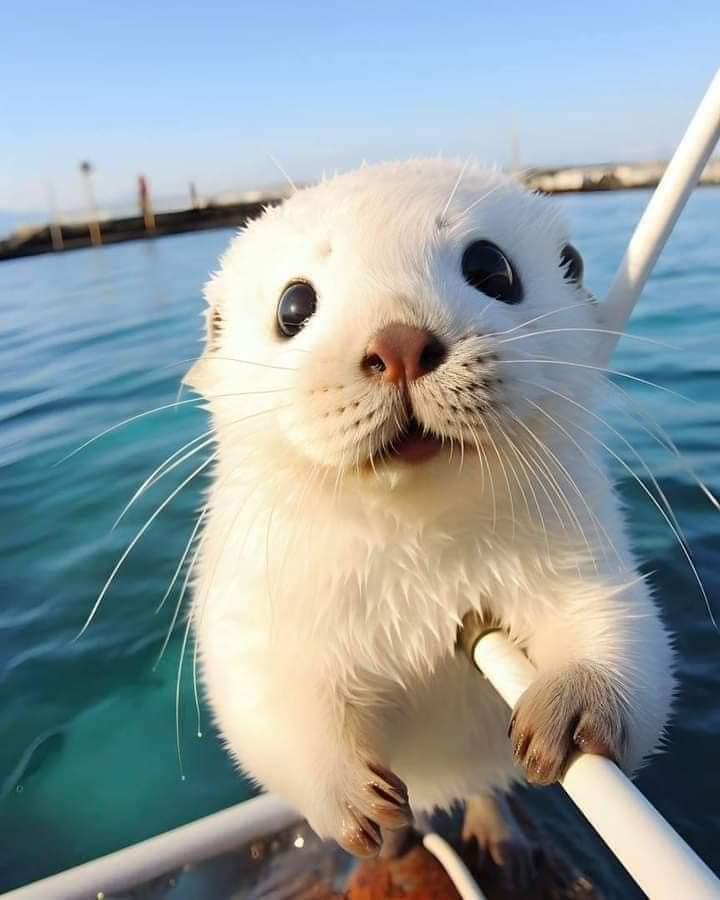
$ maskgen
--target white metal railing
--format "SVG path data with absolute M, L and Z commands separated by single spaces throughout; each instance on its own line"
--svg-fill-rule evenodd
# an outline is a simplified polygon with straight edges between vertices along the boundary
M 150 880 L 172 872 L 187 864 L 192 864 L 235 849 L 288 827 L 300 819 L 299 814 L 276 796 L 264 795 L 90 862 L 2 895 L 4 900 L 93 900 L 104 895 L 128 891 Z
M 613 762 L 591 754 L 578 754 L 569 767 L 560 784 L 635 881 L 652 900 L 677 900 L 681 897 L 696 900 L 718 900 L 720 896 L 720 881 Z M 486 676 L 510 707 L 514 706 L 538 674 L 524 653 L 496 629 L 479 633 L 468 649 L 474 664 Z
M 646 209 L 635 230 L 602 307 L 606 327 L 616 332 L 622 332 L 653 268 L 679 216 L 720 138 L 720 69 L 711 82 Z M 619 338 L 617 334 L 610 337 L 607 344 L 607 359 L 611 356 Z

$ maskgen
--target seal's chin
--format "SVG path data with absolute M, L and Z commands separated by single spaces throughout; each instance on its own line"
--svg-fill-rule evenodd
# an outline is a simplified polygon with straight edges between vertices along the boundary
M 432 458 L 439 453 L 443 445 L 441 439 L 427 430 L 412 416 L 404 427 L 402 432 L 396 437 L 378 455 L 386 462 L 398 461 L 411 464 L 416 464 L 424 462 Z

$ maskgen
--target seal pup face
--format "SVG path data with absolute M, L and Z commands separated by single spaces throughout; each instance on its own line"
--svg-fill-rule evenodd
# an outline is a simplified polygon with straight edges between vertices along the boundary
M 291 459 L 296 473 L 306 465 L 377 480 L 421 477 L 429 462 L 463 458 L 463 465 L 493 465 L 488 448 L 513 437 L 528 442 L 521 430 L 538 417 L 554 391 L 585 401 L 593 382 L 592 359 L 598 336 L 594 307 L 581 284 L 582 265 L 550 200 L 529 192 L 499 172 L 438 161 L 420 161 L 363 168 L 300 191 L 247 226 L 232 243 L 205 292 L 209 303 L 207 349 L 185 380 L 209 400 L 222 453 L 239 463 L 254 452 L 266 459 Z

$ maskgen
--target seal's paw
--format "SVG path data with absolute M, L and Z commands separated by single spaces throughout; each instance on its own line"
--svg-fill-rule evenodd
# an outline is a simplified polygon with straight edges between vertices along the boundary
M 409 806 L 407 787 L 393 772 L 378 764 L 368 763 L 357 786 L 351 793 L 352 799 L 348 800 L 342 820 L 338 841 L 342 847 L 353 855 L 365 858 L 377 856 L 382 846 L 381 827 L 390 830 L 402 829 L 412 824 L 413 816 Z
M 467 799 L 462 834 L 463 842 L 476 845 L 477 857 L 474 861 L 480 871 L 489 863 L 499 869 L 506 884 L 515 891 L 525 891 L 531 887 L 537 868 L 538 861 L 542 856 L 540 849 L 527 835 L 519 823 L 504 796 L 484 795 Z
M 626 749 L 626 728 L 623 708 L 617 692 L 606 675 L 590 665 L 579 664 L 569 670 L 541 678 L 524 693 L 513 712 L 509 730 L 516 761 L 525 768 L 529 783 L 549 784 L 561 779 L 571 758 L 578 751 L 602 755 L 622 765 Z

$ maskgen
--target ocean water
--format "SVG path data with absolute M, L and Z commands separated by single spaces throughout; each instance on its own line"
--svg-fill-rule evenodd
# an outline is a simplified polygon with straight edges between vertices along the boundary
M 90 437 L 124 419 L 176 400 L 180 376 L 200 347 L 201 286 L 232 232 L 214 231 L 4 263 L 0 270 L 0 891 L 61 870 L 247 798 L 252 791 L 232 769 L 202 705 L 197 727 L 190 660 L 180 682 L 180 764 L 176 747 L 175 701 L 182 622 L 158 661 L 177 595 L 156 611 L 193 525 L 203 479 L 197 479 L 165 507 L 127 558 L 90 627 L 75 639 L 109 573 L 144 521 L 191 469 L 159 483 L 113 530 L 113 522 L 138 485 L 170 453 L 206 428 L 206 417 L 192 403 L 160 411 L 111 432 L 61 464 L 62 457 Z M 720 517 L 687 473 L 687 465 L 720 494 L 720 190 L 704 188 L 693 197 L 657 267 L 633 319 L 631 333 L 666 342 L 668 346 L 624 339 L 612 367 L 678 392 L 687 399 L 626 378 L 616 377 L 629 399 L 610 404 L 605 413 L 647 463 L 673 505 L 718 618 L 720 614 Z M 686 560 L 661 516 L 619 461 L 611 464 L 628 504 L 634 539 L 678 641 L 681 689 L 668 747 L 639 777 L 641 788 L 712 866 L 720 870 L 720 642 Z M 647 199 L 646 193 L 613 193 L 559 198 L 585 259 L 587 285 L 602 296 Z M 612 898 L 637 896 L 620 870 L 555 789 L 529 792 L 527 799 L 547 827 Z M 604 438 L 652 490 L 652 483 L 629 448 L 610 432 Z M 685 464 L 661 447 L 646 422 L 659 422 L 681 449 Z

